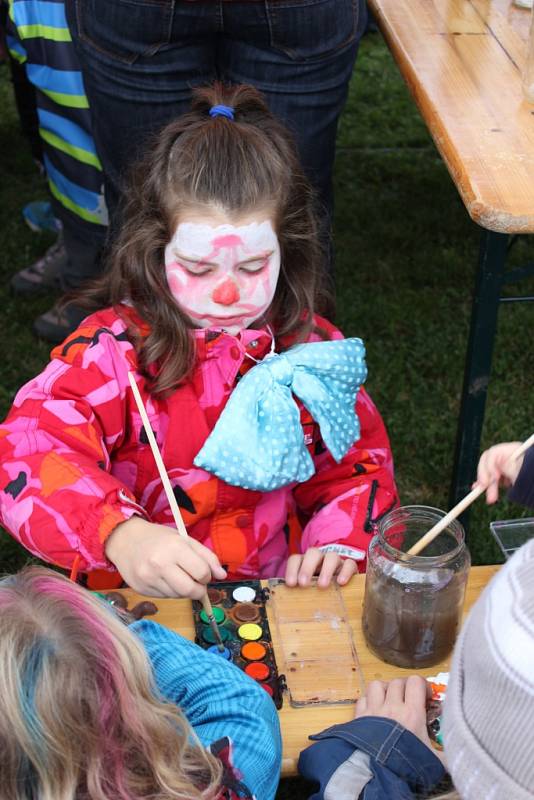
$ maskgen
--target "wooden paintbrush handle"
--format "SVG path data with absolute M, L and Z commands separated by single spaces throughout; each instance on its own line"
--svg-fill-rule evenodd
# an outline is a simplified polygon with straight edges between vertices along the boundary
M 178 533 L 182 536 L 188 538 L 187 530 L 184 523 L 166 471 L 150 422 L 134 377 L 131 372 L 128 372 L 128 377 L 137 407 L 154 457 L 167 499 L 168 500 Z M 202 604 L 205 611 L 209 618 L 214 618 L 212 606 L 207 593 L 202 597 Z
M 440 533 L 455 519 L 476 499 L 485 491 L 487 487 L 477 486 L 454 507 L 434 526 L 406 552 L 409 555 L 416 555 L 431 543 L 436 536 Z M 529 438 L 518 447 L 509 457 L 508 461 L 514 461 L 534 444 L 534 433 Z
M 409 555 L 416 555 L 431 543 L 436 536 L 440 533 L 476 499 L 485 491 L 485 487 L 476 487 L 467 495 L 434 526 L 406 552 Z

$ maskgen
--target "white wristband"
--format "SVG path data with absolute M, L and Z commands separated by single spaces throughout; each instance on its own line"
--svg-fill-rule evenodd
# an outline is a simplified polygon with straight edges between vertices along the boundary
M 367 555 L 365 551 L 355 548 L 339 544 L 329 544 L 319 547 L 319 550 L 324 553 L 333 552 L 341 556 L 350 558 L 356 561 L 361 561 L 365 559 Z

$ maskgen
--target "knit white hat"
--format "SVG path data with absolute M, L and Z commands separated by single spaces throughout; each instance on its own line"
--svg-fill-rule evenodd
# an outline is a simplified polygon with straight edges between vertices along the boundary
M 534 800 L 534 539 L 522 547 L 496 575 L 472 609 L 463 628 L 455 649 L 447 691 L 443 719 L 444 745 L 450 774 L 462 800 Z

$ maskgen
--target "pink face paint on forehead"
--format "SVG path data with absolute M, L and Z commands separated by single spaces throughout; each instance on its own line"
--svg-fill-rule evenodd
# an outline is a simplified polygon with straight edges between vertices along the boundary
M 226 235 L 217 237 L 212 242 L 212 244 L 215 249 L 220 249 L 224 247 L 236 247 L 243 244 L 242 239 L 238 236 L 231 234 Z
M 280 270 L 280 248 L 271 221 L 267 220 L 240 226 L 228 224 L 212 226 L 201 223 L 185 222 L 178 225 L 174 235 L 165 250 L 165 267 L 170 290 L 180 306 L 197 327 L 220 327 L 234 334 L 250 325 L 267 311 L 273 299 Z

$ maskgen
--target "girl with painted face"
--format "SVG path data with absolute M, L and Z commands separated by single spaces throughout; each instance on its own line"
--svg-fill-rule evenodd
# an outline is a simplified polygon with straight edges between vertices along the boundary
M 268 110 L 259 93 L 247 86 L 215 86 L 197 91 L 191 112 L 164 128 L 134 173 L 122 216 L 123 222 L 106 274 L 84 293 L 85 302 L 102 309 L 88 318 L 52 354 L 52 361 L 41 375 L 22 388 L 0 433 L 0 506 L 2 523 L 22 544 L 40 558 L 88 574 L 93 586 L 101 569 L 107 586 L 124 580 L 142 594 L 201 598 L 209 580 L 285 577 L 288 584 L 306 586 L 316 574 L 320 586 L 346 583 L 356 571 L 365 569 L 366 552 L 376 520 L 397 503 L 390 448 L 382 420 L 361 384 L 365 374 L 361 341 L 346 338 L 319 313 L 325 306 L 321 253 L 311 192 L 301 172 L 290 136 Z M 172 517 L 129 384 L 128 372 L 134 374 L 190 538 L 177 537 Z

